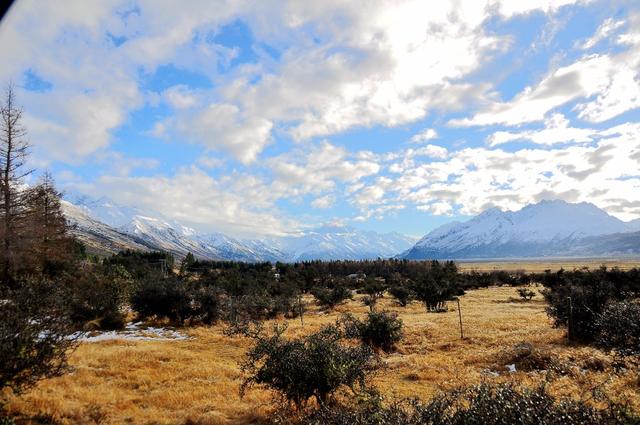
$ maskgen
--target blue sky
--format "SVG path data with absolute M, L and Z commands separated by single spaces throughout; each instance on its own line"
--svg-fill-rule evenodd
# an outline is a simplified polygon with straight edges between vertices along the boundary
M 33 148 L 32 165 L 52 171 L 60 187 L 68 192 L 109 197 L 116 202 L 176 220 L 201 230 L 248 236 L 291 233 L 328 223 L 340 223 L 360 228 L 420 235 L 446 222 L 465 219 L 493 206 L 513 210 L 543 199 L 591 202 L 623 220 L 640 218 L 640 6 L 635 1 L 510 0 L 426 1 L 316 2 L 294 1 L 65 1 L 62 8 L 58 3 L 18 0 L 0 25 L 0 81 L 15 83 Z

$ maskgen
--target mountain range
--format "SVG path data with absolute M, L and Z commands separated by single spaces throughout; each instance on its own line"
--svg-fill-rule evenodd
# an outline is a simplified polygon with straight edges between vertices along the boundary
M 515 212 L 492 208 L 465 222 L 453 222 L 442 226 L 432 231 L 421 239 L 410 249 L 402 253 L 398 257 L 409 259 L 484 259 L 550 257 L 592 257 L 631 256 L 640 254 L 640 220 L 625 222 L 614 217 L 590 203 L 568 203 L 564 201 L 554 200 L 529 205 Z
M 235 238 L 221 233 L 199 233 L 193 229 L 178 222 L 162 218 L 161 214 L 144 212 L 134 208 L 119 205 L 107 198 L 94 199 L 87 196 L 71 196 L 62 201 L 62 207 L 73 234 L 85 244 L 90 251 L 103 254 L 114 253 L 124 249 L 143 250 L 163 250 L 181 257 L 191 251 L 197 258 L 215 260 L 290 262 L 313 260 L 356 260 L 392 257 L 410 248 L 417 239 L 397 233 L 380 234 L 376 232 L 359 230 L 348 226 L 322 226 L 294 235 L 244 239 Z
M 489 209 L 465 222 L 452 222 L 435 229 L 416 242 L 416 238 L 396 233 L 381 233 L 360 230 L 347 226 L 327 225 L 307 230 L 296 235 L 241 239 L 218 233 L 201 233 L 178 222 L 166 219 L 159 214 L 119 205 L 107 198 L 94 199 L 86 196 L 74 196 L 63 201 L 63 209 L 75 235 L 94 253 L 114 253 L 124 249 L 143 250 L 165 250 L 181 258 L 191 251 L 197 258 L 254 262 L 261 261 L 353 260 L 396 257 L 407 259 L 497 259 L 504 258 L 640 256 L 640 219 L 626 222 L 612 216 L 590 203 L 568 203 L 560 200 L 544 201 L 529 205 L 517 211 L 503 211 L 497 208 Z

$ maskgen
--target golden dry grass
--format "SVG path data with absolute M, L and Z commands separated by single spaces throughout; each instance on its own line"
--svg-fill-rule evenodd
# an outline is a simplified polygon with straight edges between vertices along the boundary
M 617 267 L 622 270 L 627 270 L 640 267 L 640 258 L 623 258 L 619 259 L 611 258 L 600 259 L 596 258 L 588 259 L 581 259 L 573 258 L 565 259 L 553 258 L 555 259 L 524 260 L 480 261 L 472 261 L 458 262 L 457 264 L 460 270 L 465 271 L 473 271 L 486 272 L 503 270 L 510 271 L 543 272 L 548 269 L 552 271 L 556 271 L 562 268 L 566 270 L 580 269 L 584 267 L 591 269 L 596 269 L 603 265 L 609 268 Z
M 73 374 L 41 382 L 35 389 L 19 398 L 12 399 L 9 404 L 10 411 L 31 418 L 45 418 L 65 424 L 99 423 L 186 424 L 260 423 L 268 418 L 272 408 L 272 393 L 258 389 L 250 390 L 241 400 L 238 391 L 242 378 L 238 364 L 250 342 L 243 338 L 232 338 L 222 335 L 222 325 L 186 330 L 194 338 L 186 341 L 160 342 L 115 341 L 82 344 L 72 356 Z M 599 384 L 606 393 L 619 400 L 628 397 L 636 410 L 640 409 L 639 381 L 636 372 L 612 376 L 610 371 L 581 370 L 592 359 L 600 359 L 605 365 L 611 363 L 611 358 L 589 347 L 573 347 L 566 344 L 562 330 L 554 329 L 544 311 L 545 306 L 539 295 L 531 302 L 516 301 L 515 289 L 504 287 L 471 291 L 461 298 L 465 339 L 460 339 L 457 312 L 453 303 L 448 313 L 426 313 L 420 304 L 414 303 L 405 308 L 397 307 L 388 296 L 380 302 L 379 308 L 398 312 L 406 327 L 406 335 L 397 353 L 383 356 L 386 367 L 371 380 L 374 385 L 388 396 L 428 398 L 436 392 L 464 384 L 512 380 L 532 385 L 545 378 L 543 373 L 504 373 L 504 364 L 500 364 L 501 351 L 521 342 L 527 342 L 550 352 L 554 358 L 573 366 L 571 375 L 555 379 L 550 387 L 554 393 L 577 397 Z M 343 311 L 363 315 L 367 310 L 360 302 L 353 301 L 338 307 L 336 311 L 326 315 L 313 306 L 305 317 L 305 328 L 301 327 L 299 320 L 290 320 L 287 333 L 292 336 L 307 333 L 336 320 Z M 493 377 L 487 370 L 501 371 L 500 377 Z

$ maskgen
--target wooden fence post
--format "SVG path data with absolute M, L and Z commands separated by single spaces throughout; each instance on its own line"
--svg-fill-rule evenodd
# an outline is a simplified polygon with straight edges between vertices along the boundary
M 573 328 L 573 310 L 572 301 L 571 297 L 567 297 L 569 306 L 568 328 L 568 338 L 569 340 L 573 340 L 573 333 L 574 335 Z
M 459 318 L 460 331 L 461 339 L 464 339 L 463 328 L 462 316 L 461 313 L 460 302 L 459 298 L 456 298 L 458 308 Z
M 299 292 L 298 296 L 299 306 L 299 313 L 301 322 L 301 326 L 304 327 L 303 312 L 303 307 L 301 294 Z

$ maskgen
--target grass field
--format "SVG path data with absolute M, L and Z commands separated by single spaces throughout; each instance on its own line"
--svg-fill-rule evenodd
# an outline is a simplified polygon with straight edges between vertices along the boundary
M 233 424 L 266 422 L 273 408 L 272 393 L 258 389 L 250 390 L 242 400 L 238 392 L 242 377 L 238 364 L 250 343 L 246 338 L 224 336 L 222 325 L 188 329 L 191 340 L 158 342 L 116 341 L 82 344 L 71 356 L 72 374 L 42 382 L 36 388 L 19 398 L 13 398 L 9 404 L 9 411 L 22 415 L 26 423 L 102 424 Z M 553 361 L 566 367 L 566 375 L 554 378 L 549 385 L 554 394 L 587 398 L 595 387 L 617 400 L 627 400 L 634 409 L 640 409 L 640 390 L 637 372 L 612 374 L 612 358 L 592 348 L 567 345 L 563 330 L 555 329 L 545 313 L 545 305 L 540 294 L 527 303 L 517 300 L 516 290 L 508 286 L 469 291 L 461 300 L 465 339 L 461 341 L 456 306 L 451 302 L 447 313 L 426 313 L 420 304 L 414 303 L 405 308 L 398 307 L 388 296 L 383 299 L 377 308 L 398 312 L 406 327 L 406 335 L 395 354 L 383 355 L 385 366 L 371 381 L 386 396 L 428 398 L 436 392 L 471 383 L 513 381 L 532 385 L 545 379 L 545 372 L 507 372 L 505 365 L 511 361 L 507 351 L 517 344 L 526 342 L 549 353 Z M 363 315 L 367 309 L 355 299 L 326 314 L 311 304 L 302 329 L 299 319 L 289 321 L 288 335 L 302 335 L 334 321 L 345 311 Z
M 556 271 L 562 268 L 568 270 L 579 269 L 585 267 L 591 269 L 595 269 L 603 265 L 609 268 L 617 267 L 622 270 L 627 270 L 640 267 L 640 258 L 622 258 L 618 259 L 612 258 L 591 258 L 587 259 L 569 258 L 563 259 L 559 258 L 547 259 L 542 258 L 535 260 L 512 260 L 490 261 L 465 261 L 457 262 L 458 267 L 463 271 L 468 271 L 475 270 L 481 272 L 486 272 L 502 270 L 509 271 L 517 271 L 519 270 L 538 273 L 547 270 Z

